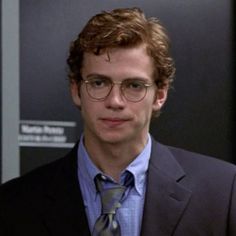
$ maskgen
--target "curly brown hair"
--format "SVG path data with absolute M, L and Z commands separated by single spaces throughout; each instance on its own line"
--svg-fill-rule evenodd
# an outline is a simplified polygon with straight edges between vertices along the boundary
M 138 46 L 142 44 L 146 45 L 147 52 L 153 60 L 155 65 L 154 74 L 154 79 L 159 89 L 165 86 L 169 86 L 173 79 L 175 71 L 174 61 L 170 55 L 169 48 L 170 48 L 169 41 L 165 28 L 160 23 L 158 19 L 152 18 L 147 19 L 142 11 L 138 8 L 125 8 L 123 9 L 116 9 L 109 12 L 104 11 L 101 13 L 96 15 L 90 19 L 78 36 L 76 40 L 72 42 L 69 55 L 67 62 L 69 66 L 69 72 L 68 76 L 70 81 L 74 81 L 79 82 L 81 79 L 81 70 L 84 52 L 94 53 L 96 56 L 108 49 L 121 47 L 126 48 Z

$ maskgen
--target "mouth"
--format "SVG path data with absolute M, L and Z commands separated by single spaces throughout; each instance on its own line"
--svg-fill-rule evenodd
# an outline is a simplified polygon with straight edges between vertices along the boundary
M 113 127 L 120 126 L 129 121 L 129 119 L 117 118 L 101 118 L 100 120 L 106 125 L 110 127 Z

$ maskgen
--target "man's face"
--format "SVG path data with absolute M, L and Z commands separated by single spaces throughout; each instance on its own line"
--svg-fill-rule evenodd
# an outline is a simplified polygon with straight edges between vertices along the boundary
M 147 89 L 146 95 L 140 102 L 132 102 L 127 100 L 120 92 L 120 85 L 114 85 L 109 95 L 104 100 L 96 101 L 89 96 L 86 90 L 86 85 L 83 81 L 79 87 L 76 83 L 72 83 L 71 88 L 72 96 L 75 103 L 80 109 L 84 122 L 84 129 L 85 139 L 89 139 L 98 142 L 102 142 L 114 144 L 123 143 L 140 143 L 145 144 L 147 140 L 147 135 L 149 128 L 152 112 L 160 109 L 163 105 L 166 99 L 167 93 L 167 89 L 158 90 L 155 84 Z M 109 50 L 109 54 L 105 53 L 97 56 L 91 53 L 85 53 L 81 74 L 85 80 L 94 76 L 98 78 L 108 78 L 114 82 L 121 82 L 128 79 L 137 78 L 144 81 L 149 84 L 153 83 L 153 63 L 151 59 L 147 54 L 144 46 L 132 48 L 118 48 Z

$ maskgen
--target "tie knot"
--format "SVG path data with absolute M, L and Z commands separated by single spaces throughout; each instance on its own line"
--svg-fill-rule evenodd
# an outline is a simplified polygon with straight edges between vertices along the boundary
M 115 214 L 117 209 L 121 206 L 120 202 L 124 193 L 126 189 L 126 187 L 118 184 L 114 184 L 114 186 L 105 188 L 105 178 L 101 175 L 97 175 L 95 179 L 96 186 L 99 193 L 100 193 L 102 206 L 102 213 L 105 214 Z
M 96 221 L 92 235 L 95 236 L 108 235 L 119 236 L 121 235 L 120 231 L 120 227 L 119 223 L 116 219 L 116 211 L 121 205 L 121 201 L 123 196 L 126 189 L 133 184 L 133 178 L 132 174 L 128 172 L 126 176 L 124 185 L 115 184 L 110 180 L 106 177 L 101 174 L 98 174 L 95 178 L 95 182 L 97 190 L 100 194 L 101 198 L 102 211 L 100 216 Z M 111 184 L 112 182 L 111 187 L 105 186 L 105 182 L 110 182 Z

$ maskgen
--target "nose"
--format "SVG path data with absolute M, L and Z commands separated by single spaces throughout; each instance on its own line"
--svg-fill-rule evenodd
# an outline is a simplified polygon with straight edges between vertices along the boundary
M 105 100 L 105 104 L 107 108 L 114 109 L 123 109 L 125 105 L 125 103 L 124 98 L 121 92 L 121 89 L 120 84 L 116 83 L 118 84 L 113 84 L 113 86 L 108 96 Z

